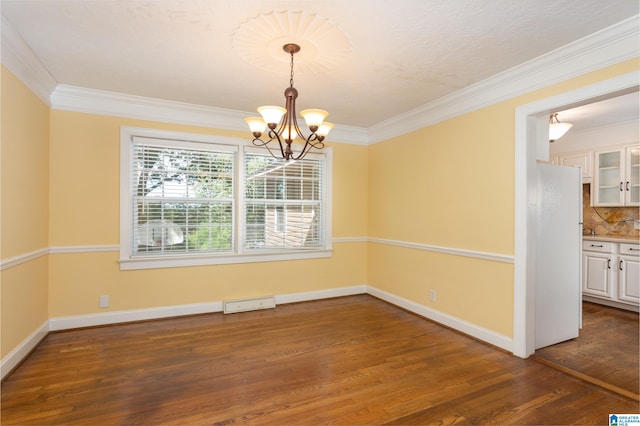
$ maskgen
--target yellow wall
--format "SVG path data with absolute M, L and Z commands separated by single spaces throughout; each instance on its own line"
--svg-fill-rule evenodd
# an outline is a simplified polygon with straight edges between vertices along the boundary
M 366 243 L 362 242 L 335 243 L 332 258 L 326 259 L 128 271 L 119 271 L 118 252 L 76 253 L 59 253 L 50 255 L 50 291 L 49 308 L 51 317 L 87 314 L 116 310 L 139 309 L 266 295 L 305 292 L 366 284 Z M 51 114 L 51 238 L 50 245 L 56 247 L 117 245 L 119 241 L 119 204 L 120 126 L 128 126 L 243 137 L 247 135 L 216 130 L 54 110 Z M 333 237 L 365 236 L 367 228 L 367 147 L 342 144 L 334 144 L 334 166 Z M 99 295 L 110 295 L 110 306 L 107 310 L 98 307 Z
M 209 302 L 266 295 L 295 293 L 366 284 L 366 260 L 365 243 L 335 244 L 333 256 L 327 259 L 210 266 L 148 270 L 119 271 L 117 252 L 50 255 L 51 286 L 50 308 L 51 318 L 92 313 Z M 110 295 L 110 309 L 98 309 L 98 297 L 102 294 Z
M 285 294 L 367 284 L 510 337 L 513 332 L 513 264 L 373 243 L 357 242 L 336 242 L 332 258 L 326 259 L 129 271 L 120 271 L 117 251 L 51 254 L 2 271 L 2 353 L 3 357 L 48 318 L 204 302 L 269 294 Z M 333 237 L 370 237 L 499 254 L 513 255 L 514 223 L 514 110 L 518 106 L 638 69 L 638 61 L 631 61 L 528 94 L 368 147 L 334 143 L 333 206 Z M 6 70 L 2 74 L 2 260 L 48 247 L 111 246 L 119 244 L 119 139 L 120 125 L 242 137 L 246 134 L 193 127 L 55 110 L 51 111 Z M 109 294 L 112 302 L 109 309 L 98 309 L 98 296 Z M 437 290 L 437 302 L 428 302 L 428 289 Z
M 371 146 L 369 156 L 369 236 L 373 237 L 506 254 L 512 253 L 513 203 L 514 178 L 513 110 L 493 106 Z M 497 231 L 508 229 L 507 235 Z M 506 125 L 500 125 L 501 120 L 507 121 Z
M 2 66 L 1 77 L 1 153 L 0 178 L 1 182 L 0 201 L 2 206 L 0 243 L 2 260 L 12 259 L 48 248 L 48 214 L 49 190 L 48 185 L 49 163 L 49 108 L 42 102 L 8 70 Z M 0 273 L 1 300 L 0 331 L 2 337 L 0 351 L 2 358 L 47 321 L 48 317 L 47 257 L 44 255 L 4 269 Z
M 514 160 L 515 109 L 519 106 L 637 70 L 639 63 L 636 59 L 448 120 L 372 146 L 369 151 L 369 237 L 459 249 L 510 255 L 514 254 Z M 369 247 L 367 284 L 507 336 L 513 336 L 513 264 L 374 243 Z M 436 302 L 429 302 L 428 297 L 430 289 L 436 290 Z
M 513 253 L 514 193 L 514 142 L 513 108 L 497 105 L 455 118 L 370 147 L 369 190 L 369 237 L 451 248 L 509 255 Z M 507 336 L 512 336 L 513 302 L 513 264 L 498 262 L 374 243 L 369 250 L 368 284 L 378 288 Z M 436 303 L 428 301 L 429 290 L 436 290 Z

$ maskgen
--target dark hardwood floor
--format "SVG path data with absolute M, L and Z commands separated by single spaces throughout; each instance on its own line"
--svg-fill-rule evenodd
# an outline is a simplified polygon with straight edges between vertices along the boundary
M 548 365 L 635 399 L 640 401 L 640 325 L 638 313 L 583 301 L 583 327 L 578 338 L 537 350 L 535 354 L 536 359 Z
M 213 314 L 53 333 L 2 383 L 1 424 L 16 425 L 223 424 L 315 425 L 320 424 L 551 424 L 555 425 L 608 424 L 609 413 L 639 413 L 638 402 L 571 376 L 531 359 L 523 360 L 366 295 L 278 306 L 276 309 L 228 315 Z

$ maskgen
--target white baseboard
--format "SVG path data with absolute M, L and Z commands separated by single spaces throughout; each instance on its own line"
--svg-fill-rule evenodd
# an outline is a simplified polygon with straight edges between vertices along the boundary
M 634 305 L 600 298 L 596 297 L 592 297 L 588 295 L 583 295 L 581 300 L 593 303 L 613 307 L 620 309 L 627 310 L 635 312 L 640 312 L 640 308 L 638 305 Z
M 7 355 L 0 363 L 0 380 L 2 380 L 28 356 L 32 350 L 36 348 L 40 341 L 46 337 L 49 331 L 49 321 L 45 321 L 41 326 L 36 329 L 33 333 Z
M 49 322 L 49 331 L 55 331 L 85 327 L 105 325 L 129 322 L 207 313 L 223 312 L 223 301 L 214 301 L 213 302 L 183 305 L 179 305 L 122 311 L 115 311 L 102 313 L 51 318 Z M 275 296 L 276 304 L 282 304 L 314 300 L 366 293 L 366 285 L 355 286 L 309 292 L 293 293 Z
M 451 328 L 512 353 L 513 351 L 513 339 L 509 337 L 481 327 L 458 318 L 429 308 L 425 306 L 409 300 L 384 291 L 371 286 L 367 286 L 367 293 L 402 308 Z
M 51 318 L 36 330 L 21 344 L 2 360 L 0 365 L 2 378 L 16 367 L 38 344 L 45 337 L 49 331 L 55 331 L 136 321 L 175 317 L 189 315 L 219 312 L 223 312 L 223 301 L 213 301 L 212 302 L 122 311 L 116 311 L 92 314 Z M 306 292 L 284 294 L 275 296 L 276 304 L 282 304 L 309 301 L 360 294 L 369 294 L 397 306 L 486 342 L 513 353 L 513 342 L 511 338 L 483 328 L 455 317 L 439 312 L 417 303 L 367 285 L 357 285 L 348 287 Z
M 366 293 L 366 285 L 361 285 L 357 286 L 354 286 L 307 292 L 283 294 L 275 296 L 277 304 L 283 304 L 317 300 L 329 298 L 346 296 Z
M 180 316 L 218 312 L 222 312 L 222 301 L 218 302 L 213 302 L 170 306 L 132 310 L 107 312 L 103 313 L 83 315 L 60 317 L 50 319 L 49 324 L 49 330 L 54 331 L 85 327 L 105 325 L 127 322 L 147 320 Z

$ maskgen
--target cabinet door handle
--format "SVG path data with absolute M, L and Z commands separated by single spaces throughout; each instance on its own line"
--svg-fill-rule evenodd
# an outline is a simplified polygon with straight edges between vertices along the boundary
M 631 251 L 640 251 L 640 249 L 635 248 L 631 247 L 628 249 Z
M 590 244 L 591 247 L 597 247 L 602 248 L 603 246 L 604 245 Z
M 630 183 L 628 180 L 626 183 L 626 191 L 630 191 Z
M 623 260 L 620 260 L 619 263 L 619 270 L 622 271 L 623 269 Z
M 608 259 L 607 262 L 607 269 L 611 269 L 611 259 Z
M 620 182 L 620 190 L 622 193 L 623 189 L 624 182 Z

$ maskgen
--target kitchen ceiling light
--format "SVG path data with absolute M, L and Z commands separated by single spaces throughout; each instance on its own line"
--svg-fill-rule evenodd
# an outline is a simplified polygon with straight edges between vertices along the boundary
M 323 121 L 329 113 L 319 109 L 307 109 L 300 112 L 311 132 L 308 137 L 304 137 L 297 123 L 295 102 L 298 95 L 297 91 L 293 86 L 294 54 L 300 51 L 300 45 L 291 43 L 283 45 L 283 50 L 291 55 L 290 68 L 290 85 L 284 93 L 286 99 L 285 108 L 274 106 L 262 106 L 257 109 L 262 117 L 249 117 L 245 119 L 254 137 L 252 141 L 254 145 L 267 148 L 271 155 L 276 158 L 299 160 L 303 158 L 312 148 L 321 149 L 325 147 L 323 141 L 333 126 L 333 124 Z M 305 143 L 299 153 L 293 153 L 292 144 L 298 138 Z M 267 140 L 260 139 L 263 133 L 268 127 Z
M 558 139 L 562 137 L 574 124 L 568 123 L 560 123 L 557 117 L 558 113 L 550 114 L 549 125 L 549 142 L 553 143 Z

